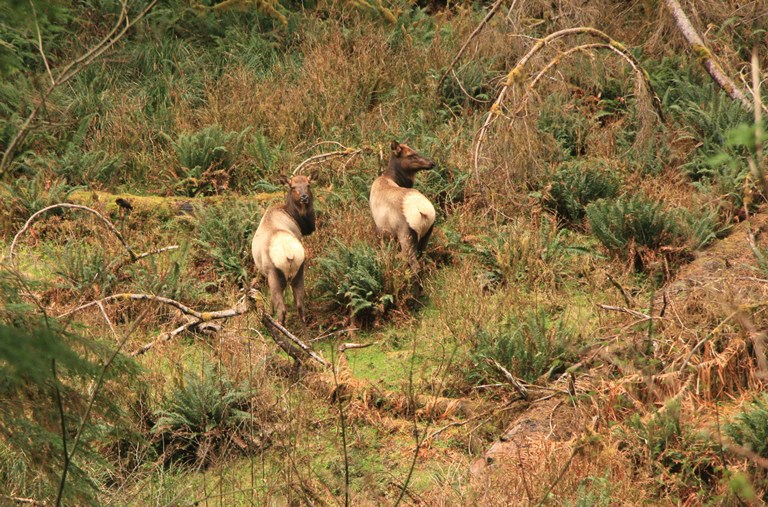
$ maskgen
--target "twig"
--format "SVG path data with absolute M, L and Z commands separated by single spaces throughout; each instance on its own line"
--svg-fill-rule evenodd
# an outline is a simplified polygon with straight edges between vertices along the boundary
M 371 346 L 375 345 L 379 342 L 372 342 L 367 344 L 353 343 L 342 343 L 338 348 L 338 352 L 342 354 L 345 350 L 352 349 L 358 349 L 367 348 Z
M 642 320 L 639 321 L 641 322 L 654 319 L 654 317 L 632 309 L 601 304 L 596 305 L 605 310 L 621 312 L 626 313 L 635 317 Z
M 0 498 L 4 498 L 16 503 L 30 504 L 35 505 L 45 505 L 45 502 L 43 502 L 30 498 L 17 497 L 3 494 L 0 494 Z
M 120 301 L 152 301 L 172 306 L 180 311 L 184 314 L 199 319 L 197 323 L 229 318 L 245 313 L 246 309 L 241 306 L 245 299 L 243 298 L 238 302 L 238 306 L 234 308 L 216 311 L 202 312 L 195 310 L 175 300 L 161 296 L 139 293 L 121 293 L 108 296 L 101 299 L 87 303 L 61 314 L 59 318 L 65 317 L 72 314 L 83 310 L 100 303 Z
M 51 81 L 51 84 L 55 84 L 55 80 L 51 71 L 49 63 L 44 51 L 42 37 L 34 3 L 32 0 L 28 0 L 32 11 L 38 42 L 38 49 L 45 66 L 47 72 Z
M 563 466 L 557 478 L 551 483 L 539 502 L 535 506 L 539 507 L 543 505 L 556 485 L 560 482 L 570 467 L 574 458 L 579 451 L 586 445 L 586 442 L 582 442 L 575 446 L 566 462 Z
M 292 174 L 294 175 L 299 174 L 304 167 L 317 164 L 329 158 L 346 156 L 353 157 L 363 152 L 362 148 L 355 149 L 344 147 L 344 149 L 336 151 L 315 155 L 308 158 L 299 164 L 294 170 Z
M 55 399 L 60 418 L 63 458 L 64 462 L 55 504 L 58 507 L 61 503 L 65 486 L 70 463 L 70 455 L 67 448 L 67 438 L 66 421 L 59 386 L 56 369 L 56 360 L 54 357 L 51 362 L 52 373 L 56 398 Z
M 463 45 L 439 80 L 436 89 L 438 93 L 446 77 L 453 69 L 471 42 L 496 13 L 498 9 L 504 0 L 496 0 L 496 1 L 489 10 L 485 17 L 470 35 Z
M 528 400 L 529 396 L 528 390 L 524 387 L 520 381 L 513 376 L 510 372 L 494 359 L 490 358 L 487 358 L 487 361 L 498 369 L 512 386 L 515 388 L 524 400 Z

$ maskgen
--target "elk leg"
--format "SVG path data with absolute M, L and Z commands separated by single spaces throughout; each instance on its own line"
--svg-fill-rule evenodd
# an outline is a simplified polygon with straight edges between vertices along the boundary
M 418 242 L 417 250 L 419 255 L 423 253 L 426 249 L 427 245 L 433 231 L 434 223 L 428 230 L 425 234 Z
M 284 291 L 286 287 L 286 281 L 285 277 L 281 271 L 277 269 L 271 269 L 268 275 L 268 283 L 270 290 L 272 313 L 277 312 L 277 320 L 282 326 L 285 323 L 286 309 L 284 301 Z
M 295 276 L 291 281 L 291 284 L 295 303 L 298 315 L 302 322 L 306 322 L 304 314 L 304 298 L 305 294 L 304 283 L 304 264 L 302 264 Z
M 398 242 L 400 243 L 401 249 L 407 260 L 414 274 L 418 275 L 419 269 L 419 262 L 416 253 L 417 237 L 415 231 L 409 228 L 407 228 L 398 235 Z

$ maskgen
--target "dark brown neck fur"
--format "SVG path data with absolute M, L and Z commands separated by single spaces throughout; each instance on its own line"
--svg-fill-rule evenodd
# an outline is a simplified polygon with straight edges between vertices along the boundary
M 301 205 L 294 202 L 289 195 L 286 199 L 286 203 L 282 206 L 285 210 L 297 223 L 303 236 L 311 235 L 315 230 L 316 226 L 315 221 L 315 212 L 312 199 L 305 205 Z
M 406 172 L 401 167 L 400 160 L 393 154 L 390 159 L 387 170 L 383 174 L 383 176 L 387 177 L 400 187 L 407 188 L 413 188 L 415 172 Z

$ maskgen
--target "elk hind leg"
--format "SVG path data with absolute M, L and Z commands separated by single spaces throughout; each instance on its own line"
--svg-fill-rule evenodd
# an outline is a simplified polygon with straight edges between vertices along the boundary
M 279 269 L 273 268 L 268 275 L 268 284 L 270 289 L 270 293 L 272 309 L 272 313 L 277 313 L 277 319 L 280 324 L 284 326 L 286 314 L 286 307 L 284 301 L 284 291 L 286 287 L 286 280 L 284 275 Z
M 304 299 L 305 295 L 304 280 L 304 263 L 298 270 L 291 282 L 294 300 L 299 317 L 302 322 L 306 322 L 304 312 Z

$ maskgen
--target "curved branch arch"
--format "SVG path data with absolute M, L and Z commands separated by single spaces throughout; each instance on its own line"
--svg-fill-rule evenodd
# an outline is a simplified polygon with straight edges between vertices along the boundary
M 577 46 L 566 51 L 557 56 L 539 72 L 529 85 L 526 94 L 535 86 L 544 74 L 565 57 L 580 51 L 586 51 L 592 49 L 607 48 L 621 56 L 633 69 L 641 82 L 652 98 L 653 108 L 663 121 L 663 115 L 660 108 L 660 101 L 653 91 L 648 74 L 642 67 L 637 59 L 620 43 L 602 31 L 589 27 L 576 27 L 555 32 L 540 40 L 522 57 L 511 71 L 507 74 L 502 87 L 496 99 L 491 106 L 483 124 L 477 134 L 473 154 L 473 170 L 477 176 L 479 172 L 479 162 L 481 146 L 491 125 L 502 112 L 502 105 L 509 89 L 525 81 L 523 74 L 528 63 L 534 55 L 555 41 L 573 35 L 590 35 L 603 42 Z

